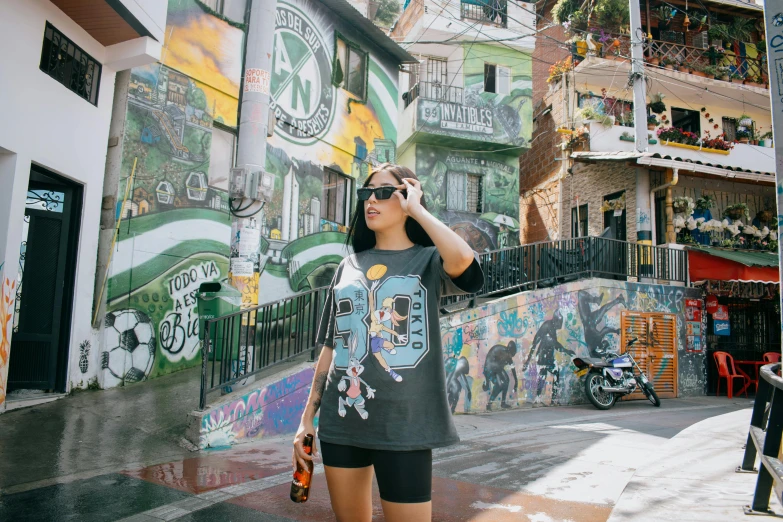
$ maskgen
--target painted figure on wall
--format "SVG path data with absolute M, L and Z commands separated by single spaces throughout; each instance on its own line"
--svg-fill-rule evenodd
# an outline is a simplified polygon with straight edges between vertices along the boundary
M 609 310 L 618 305 L 625 305 L 625 297 L 621 295 L 602 306 L 601 303 L 604 298 L 603 294 L 599 295 L 593 295 L 586 290 L 580 290 L 578 293 L 578 310 L 583 324 L 585 341 L 590 352 L 591 357 L 599 357 L 605 354 L 610 345 L 606 337 L 611 334 L 619 334 L 621 330 L 604 325 L 604 327 L 599 329 L 598 325 L 603 321 Z M 593 308 L 594 304 L 597 308 Z
M 486 359 L 484 363 L 484 382 L 482 386 L 483 390 L 487 391 L 491 390 L 490 396 L 486 406 L 487 411 L 491 411 L 493 402 L 500 395 L 501 401 L 500 405 L 502 409 L 511 408 L 506 402 L 510 381 L 506 368 L 510 366 L 510 370 L 514 380 L 514 385 L 511 391 L 514 393 L 518 388 L 518 380 L 513 358 L 517 352 L 517 346 L 514 341 L 510 341 L 506 346 L 499 344 L 494 346 L 488 351 Z
M 472 400 L 471 384 L 469 380 L 473 380 L 469 377 L 470 367 L 469 362 L 466 357 L 462 356 L 457 359 L 449 357 L 447 361 L 447 376 L 446 387 L 448 399 L 452 414 L 455 413 L 456 407 L 463 390 L 465 391 L 465 411 L 469 413 Z
M 563 346 L 557 339 L 557 331 L 563 327 L 563 318 L 559 310 L 556 310 L 551 318 L 543 323 L 537 332 L 531 345 L 530 351 L 522 369 L 526 372 L 534 355 L 536 356 L 536 365 L 538 369 L 537 397 L 541 397 L 546 386 L 548 377 L 552 375 L 552 403 L 555 403 L 558 390 L 561 369 L 555 358 L 555 352 L 559 351 L 574 357 L 576 352 Z

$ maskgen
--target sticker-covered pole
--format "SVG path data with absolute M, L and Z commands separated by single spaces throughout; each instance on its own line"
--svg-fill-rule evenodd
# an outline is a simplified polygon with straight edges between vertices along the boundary
M 771 100 L 771 112 L 776 171 L 777 205 L 777 224 L 783 223 L 783 0 L 765 0 L 764 5 L 765 31 L 766 35 L 767 63 L 769 79 L 769 89 Z M 780 237 L 778 235 L 778 254 L 780 260 L 782 253 Z M 783 267 L 779 266 L 779 279 L 783 274 Z
M 248 173 L 257 172 L 261 183 L 264 176 L 269 125 L 271 71 L 275 34 L 275 14 L 278 0 L 252 0 L 248 7 L 244 62 L 238 128 L 238 138 L 236 168 L 244 168 Z M 233 198 L 230 202 L 232 217 L 230 264 L 231 282 L 242 294 L 242 307 L 251 307 L 258 304 L 258 286 L 260 259 L 261 215 L 264 202 L 246 188 L 243 198 Z

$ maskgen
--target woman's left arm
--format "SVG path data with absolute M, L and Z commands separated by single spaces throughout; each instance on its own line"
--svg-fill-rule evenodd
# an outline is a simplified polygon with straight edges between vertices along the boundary
M 422 195 L 421 185 L 418 180 L 410 179 L 403 180 L 404 186 L 398 187 L 407 191 L 407 199 L 399 191 L 394 194 L 400 199 L 403 211 L 418 222 L 433 241 L 443 261 L 444 271 L 452 278 L 456 278 L 462 275 L 474 261 L 474 253 L 471 247 L 457 234 L 447 226 L 436 218 L 423 207 L 420 202 Z

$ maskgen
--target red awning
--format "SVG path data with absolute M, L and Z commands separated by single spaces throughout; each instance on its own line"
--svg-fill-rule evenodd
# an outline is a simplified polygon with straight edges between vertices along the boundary
M 707 280 L 737 281 L 746 282 L 779 283 L 779 268 L 775 266 L 770 266 L 766 263 L 759 263 L 752 260 L 746 260 L 736 254 L 740 254 L 732 251 L 732 256 L 743 262 L 727 259 L 722 252 L 688 248 L 689 277 L 692 283 Z

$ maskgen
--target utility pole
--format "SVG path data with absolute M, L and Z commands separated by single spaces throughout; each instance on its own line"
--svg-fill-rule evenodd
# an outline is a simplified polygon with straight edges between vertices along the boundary
M 780 65 L 783 58 L 783 0 L 766 0 L 764 5 L 765 33 L 767 48 L 767 65 L 770 82 L 771 111 L 773 131 L 773 142 L 775 147 L 776 169 L 777 204 L 778 223 L 781 223 L 781 214 L 783 210 L 783 152 L 783 72 Z M 781 246 L 780 236 L 778 236 L 778 254 L 780 260 L 783 253 Z M 779 274 L 783 277 L 783 268 L 779 267 Z
M 265 171 L 267 138 L 275 126 L 269 112 L 272 56 L 274 47 L 276 0 L 251 0 L 248 8 L 243 75 L 240 110 L 236 168 L 232 169 L 230 180 L 230 204 L 232 219 L 230 269 L 232 284 L 243 294 L 242 307 L 251 307 L 258 304 L 258 280 L 261 267 L 260 262 L 261 218 L 265 202 L 269 201 L 274 187 L 274 178 Z
M 631 56 L 631 75 L 630 79 L 633 83 L 634 109 L 635 147 L 637 153 L 645 152 L 648 146 L 647 133 L 646 87 L 644 75 L 644 54 L 643 43 L 647 33 L 642 28 L 639 0 L 629 0 Z M 654 216 L 650 204 L 650 182 L 648 169 L 636 167 L 636 232 L 639 258 L 639 277 L 648 278 L 653 275 L 652 257 L 651 253 L 652 237 L 651 220 Z

